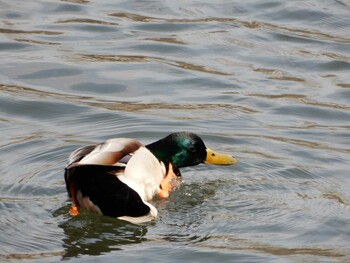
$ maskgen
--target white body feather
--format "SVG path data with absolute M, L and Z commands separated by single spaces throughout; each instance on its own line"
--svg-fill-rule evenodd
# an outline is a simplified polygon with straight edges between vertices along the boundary
M 133 155 L 129 161 L 126 167 L 123 175 L 118 176 L 119 179 L 137 192 L 144 201 L 148 201 L 152 199 L 160 190 L 160 184 L 164 177 L 166 170 L 164 164 L 159 162 L 157 158 L 147 149 L 144 147 L 140 147 Z

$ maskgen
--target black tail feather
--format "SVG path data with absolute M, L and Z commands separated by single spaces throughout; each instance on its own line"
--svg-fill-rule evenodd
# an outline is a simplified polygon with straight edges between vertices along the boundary
M 150 212 L 150 208 L 143 201 L 137 192 L 124 183 L 119 180 L 115 173 L 122 171 L 125 167 L 98 165 L 76 165 L 74 164 L 67 167 L 65 171 L 65 178 L 67 190 L 69 192 L 70 185 L 73 184 L 77 192 L 79 189 L 84 197 L 88 197 L 94 204 L 98 206 L 101 211 L 104 215 L 115 217 L 126 216 L 136 217 L 145 215 Z

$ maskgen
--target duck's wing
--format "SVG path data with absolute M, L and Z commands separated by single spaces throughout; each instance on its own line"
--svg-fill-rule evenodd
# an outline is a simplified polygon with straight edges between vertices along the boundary
M 88 197 L 93 204 L 97 206 L 104 215 L 115 217 L 129 216 L 136 217 L 147 215 L 150 211 L 150 207 L 145 204 L 137 192 L 124 183 L 119 180 L 115 174 L 125 167 L 100 165 L 72 165 L 66 169 L 65 176 L 67 188 L 73 183 L 74 188 L 80 191 L 83 197 Z
M 75 160 L 81 164 L 86 164 L 109 165 L 115 165 L 120 161 L 125 159 L 125 157 L 133 153 L 143 145 L 138 141 L 133 139 L 121 138 L 116 138 L 114 139 L 110 139 L 101 144 L 90 146 L 84 147 L 77 150 L 72 153 L 70 159 Z
M 77 149 L 70 154 L 67 163 L 66 168 L 73 164 L 78 162 L 83 159 L 83 158 L 91 153 L 98 145 L 88 145 L 90 146 L 85 146 Z

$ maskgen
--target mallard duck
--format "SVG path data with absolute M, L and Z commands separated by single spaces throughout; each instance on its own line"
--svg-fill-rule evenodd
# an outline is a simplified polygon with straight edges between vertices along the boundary
M 90 211 L 94 211 L 102 214 L 137 223 L 151 220 L 157 217 L 157 209 L 148 202 L 157 195 L 161 198 L 167 198 L 173 186 L 173 180 L 181 175 L 179 168 L 196 165 L 201 163 L 220 164 L 236 164 L 236 159 L 229 155 L 216 153 L 205 146 L 204 142 L 198 135 L 187 132 L 175 132 L 162 139 L 147 145 L 144 145 L 135 139 L 119 138 L 110 139 L 100 144 L 82 147 L 72 152 L 69 157 L 65 172 L 65 179 L 67 190 L 72 199 L 73 203 L 69 211 L 72 216 L 79 214 L 78 207 L 82 207 Z

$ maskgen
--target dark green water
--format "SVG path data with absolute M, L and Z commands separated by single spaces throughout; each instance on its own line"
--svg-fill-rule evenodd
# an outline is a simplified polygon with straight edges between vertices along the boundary
M 350 2 L 346 0 L 269 1 L 195 1 L 37 0 L 0 0 L 0 262 L 7 262 L 143 262 L 150 260 L 161 262 L 350 262 Z M 85 213 L 74 219 L 67 214 L 70 203 L 65 191 L 63 171 L 68 154 L 78 147 L 114 137 L 133 137 L 147 144 L 172 132 L 182 130 L 192 131 L 200 135 L 209 147 L 222 152 L 232 153 L 240 162 L 233 167 L 199 166 L 182 170 L 183 182 L 166 201 L 153 201 L 159 212 L 157 221 L 144 225 L 133 225 L 110 218 Z

